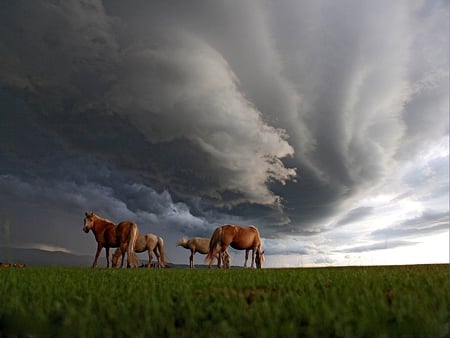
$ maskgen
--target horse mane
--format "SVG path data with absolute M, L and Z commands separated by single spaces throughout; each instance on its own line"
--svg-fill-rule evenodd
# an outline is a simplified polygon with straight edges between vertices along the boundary
M 94 213 L 91 213 L 91 217 L 92 216 L 96 218 L 101 221 L 113 224 L 115 225 L 115 223 L 110 220 L 100 216 Z
M 184 236 L 182 238 L 177 241 L 177 245 L 182 246 L 186 245 L 188 242 L 188 238 Z

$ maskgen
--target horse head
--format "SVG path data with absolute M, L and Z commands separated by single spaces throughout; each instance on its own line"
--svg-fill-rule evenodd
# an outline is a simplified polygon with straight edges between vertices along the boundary
M 83 230 L 86 234 L 87 233 L 93 228 L 94 224 L 94 213 L 90 213 L 86 212 L 85 215 Z
M 185 247 L 188 241 L 189 240 L 185 237 L 183 237 L 177 241 L 176 246 L 181 246 Z
M 262 261 L 263 263 L 265 259 L 264 255 L 264 251 L 261 251 L 261 250 L 259 247 L 256 252 L 255 263 L 257 268 L 260 269 L 261 269 L 262 265 Z
M 119 258 L 121 258 L 120 255 L 121 257 L 121 252 L 118 250 L 116 250 L 113 255 L 112 258 L 112 267 L 118 267 L 119 263 Z

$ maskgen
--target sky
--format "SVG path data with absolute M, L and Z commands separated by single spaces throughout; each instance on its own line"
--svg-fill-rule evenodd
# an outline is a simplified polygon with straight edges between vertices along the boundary
M 142 233 L 153 233 L 163 237 L 169 262 L 188 264 L 188 251 L 175 245 L 180 237 L 209 237 L 216 227 L 224 224 L 255 225 L 260 229 L 267 267 L 291 267 L 441 263 L 449 263 L 449 2 L 442 0 L 368 1 L 351 0 L 249 1 L 175 1 L 19 0 L 0 3 L 0 245 L 94 256 L 96 243 L 93 235 L 82 232 L 84 212 L 94 212 L 117 223 L 124 220 L 134 220 Z M 231 250 L 233 265 L 243 265 L 244 251 Z

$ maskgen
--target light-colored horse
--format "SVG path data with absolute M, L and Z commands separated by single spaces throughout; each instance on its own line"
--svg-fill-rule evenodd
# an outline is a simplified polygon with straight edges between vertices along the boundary
M 197 237 L 189 239 L 184 237 L 177 241 L 177 246 L 180 246 L 186 249 L 190 250 L 191 254 L 189 258 L 190 268 L 194 268 L 194 256 L 197 252 L 201 254 L 208 254 L 209 250 L 210 238 L 205 238 Z M 223 263 L 223 268 L 229 268 L 231 263 L 231 258 L 227 250 L 225 250 L 222 255 Z M 219 253 L 216 255 L 219 256 Z M 218 259 L 218 263 L 220 262 Z
M 127 267 L 137 267 L 137 258 L 134 252 L 134 248 L 138 233 L 138 229 L 137 224 L 131 221 L 124 221 L 116 225 L 112 222 L 93 213 L 87 213 L 86 211 L 84 222 L 83 231 L 88 233 L 91 229 L 98 244 L 92 268 L 97 267 L 98 258 L 103 248 L 105 247 L 107 263 L 107 267 L 109 267 L 109 249 L 120 247 L 122 251 L 122 261 L 124 258 L 126 252 L 127 254 Z
M 246 250 L 245 255 L 244 267 L 247 267 L 247 263 L 249 250 L 252 250 L 252 258 L 251 267 L 253 268 L 255 263 L 257 268 L 261 268 L 264 257 L 264 252 L 261 247 L 262 244 L 258 229 L 253 225 L 246 227 L 235 225 L 231 225 L 227 224 L 216 228 L 211 237 L 210 241 L 208 254 L 204 261 L 210 266 L 211 266 L 213 260 L 218 253 L 225 252 L 229 246 L 238 250 Z M 218 266 L 220 268 L 220 263 L 221 255 L 219 254 L 218 259 L 219 259 Z
M 147 233 L 149 234 L 138 235 L 134 248 L 135 252 L 139 253 L 143 252 L 148 251 L 148 258 L 149 256 L 147 267 L 151 267 L 152 259 L 152 252 L 155 253 L 156 259 L 157 257 L 158 267 L 167 267 L 167 259 L 165 254 L 164 243 L 163 238 L 151 233 Z M 113 255 L 112 262 L 112 267 L 117 267 L 119 263 L 119 259 L 123 255 L 120 247 L 115 250 Z M 123 261 L 122 259 L 120 267 L 123 267 Z

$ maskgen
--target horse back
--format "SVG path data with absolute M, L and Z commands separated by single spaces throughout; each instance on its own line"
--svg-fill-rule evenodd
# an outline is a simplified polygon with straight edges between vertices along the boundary
M 189 248 L 195 252 L 198 252 L 202 254 L 207 254 L 209 251 L 209 246 L 210 240 L 211 239 L 207 238 L 196 237 L 190 240 L 189 241 Z
M 255 226 L 251 225 L 252 226 L 244 227 L 238 226 L 234 226 L 234 230 L 232 233 L 232 238 L 230 244 L 230 246 L 234 248 L 239 250 L 246 249 L 255 248 L 260 245 L 260 239 L 258 230 Z M 229 234 L 230 238 L 231 238 L 231 233 Z

